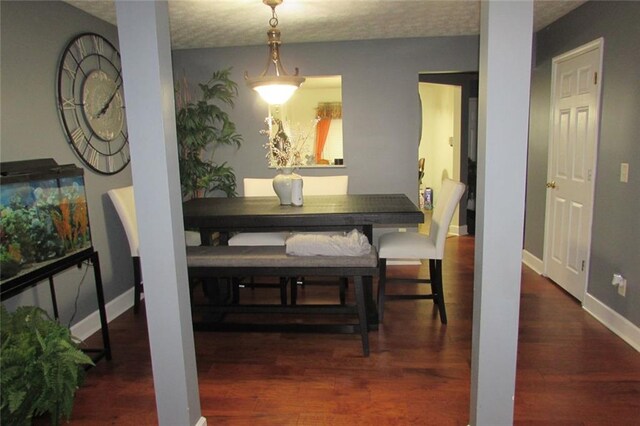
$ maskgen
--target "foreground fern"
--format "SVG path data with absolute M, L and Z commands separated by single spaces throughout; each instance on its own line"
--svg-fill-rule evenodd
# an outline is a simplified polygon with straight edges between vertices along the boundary
M 20 307 L 13 313 L 9 313 L 3 305 L 0 309 L 0 379 L 1 393 L 0 416 L 2 425 L 30 425 L 32 417 L 50 413 L 52 425 L 57 425 L 63 416 L 68 419 L 71 414 L 75 392 L 82 381 L 84 374 L 83 365 L 93 365 L 91 359 L 80 350 L 72 339 L 69 329 L 52 320 L 44 310 L 36 307 Z

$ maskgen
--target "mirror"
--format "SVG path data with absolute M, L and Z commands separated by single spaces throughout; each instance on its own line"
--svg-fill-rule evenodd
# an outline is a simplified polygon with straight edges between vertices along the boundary
M 308 138 L 300 150 L 304 159 L 304 167 L 311 167 L 335 165 L 343 165 L 342 109 L 341 82 L 341 76 L 322 76 L 320 77 L 307 77 L 303 84 L 284 105 L 269 105 L 269 113 L 274 119 L 279 120 L 283 123 L 285 132 L 289 134 L 291 132 L 308 134 Z M 319 116 L 319 121 L 314 125 L 315 118 Z

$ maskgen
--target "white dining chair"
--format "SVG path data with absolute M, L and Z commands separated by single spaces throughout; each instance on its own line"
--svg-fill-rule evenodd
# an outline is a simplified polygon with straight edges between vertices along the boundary
M 242 232 L 234 235 L 228 241 L 228 246 L 284 246 L 289 232 Z M 276 197 L 271 178 L 243 178 L 244 197 L 271 196 Z
M 234 235 L 228 239 L 228 246 L 284 246 L 289 232 L 280 231 L 282 232 L 241 232 Z M 269 178 L 243 178 L 243 184 L 244 196 L 249 197 L 270 196 L 277 197 L 273 187 L 273 179 Z M 286 289 L 288 278 L 280 276 L 279 283 L 274 286 L 280 289 L 281 304 L 286 305 L 287 301 L 287 293 Z M 234 277 L 232 286 L 233 300 L 237 304 L 239 301 L 239 289 L 242 285 L 238 277 Z M 251 277 L 249 285 L 252 289 L 255 284 L 254 277 Z M 273 286 L 270 284 L 260 284 L 263 286 Z
M 414 232 L 393 232 L 384 234 L 380 237 L 378 245 L 380 272 L 379 276 L 378 297 L 379 321 L 383 322 L 385 301 L 396 299 L 432 299 L 437 306 L 442 324 L 447 323 L 442 277 L 442 264 L 446 239 L 451 221 L 456 208 L 465 190 L 465 184 L 449 179 L 443 179 L 441 190 L 433 212 L 429 235 L 425 235 Z M 429 259 L 430 279 L 414 278 L 394 278 L 390 281 L 386 276 L 386 264 L 388 259 L 407 259 L 418 260 Z M 431 284 L 431 294 L 391 295 L 386 294 L 386 284 L 408 283 Z
M 119 218 L 125 231 L 132 259 L 134 276 L 134 314 L 139 312 L 140 301 L 143 290 L 143 284 L 140 259 L 139 250 L 139 240 L 138 227 L 135 206 L 135 202 L 133 186 L 112 189 L 107 192 L 115 208 Z M 192 231 L 185 231 L 185 244 L 188 246 L 197 246 L 201 245 L 200 233 Z
M 337 175 L 333 176 L 302 176 L 303 182 L 303 199 L 306 194 L 310 196 L 317 195 L 346 195 L 348 192 L 348 175 Z M 291 284 L 291 303 L 296 305 L 297 295 L 297 286 L 305 286 L 305 281 L 304 277 L 296 277 Z M 346 304 L 346 297 L 347 277 L 340 278 L 339 293 L 339 298 L 342 305 Z M 319 232 L 317 233 L 331 234 L 334 232 Z

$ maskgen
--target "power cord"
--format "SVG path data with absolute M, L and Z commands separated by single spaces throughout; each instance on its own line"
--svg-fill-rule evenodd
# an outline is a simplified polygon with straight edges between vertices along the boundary
M 82 263 L 86 265 L 86 267 L 83 275 L 79 283 L 78 284 L 75 298 L 74 303 L 74 310 L 68 324 L 69 329 L 77 313 L 78 309 L 78 302 L 81 288 L 89 270 L 89 267 L 93 267 L 92 263 L 88 261 L 83 261 Z

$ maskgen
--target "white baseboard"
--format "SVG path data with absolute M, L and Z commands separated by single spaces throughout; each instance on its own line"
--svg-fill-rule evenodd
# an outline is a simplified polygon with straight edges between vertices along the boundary
M 583 303 L 583 308 L 604 325 L 630 345 L 637 351 L 640 352 L 640 328 L 636 326 L 628 320 L 613 310 L 591 295 L 587 293 Z
M 543 275 L 544 269 L 544 265 L 543 261 L 532 254 L 526 250 L 523 250 L 522 255 L 522 262 L 533 270 L 538 274 Z
M 207 426 L 207 421 L 205 417 L 200 417 L 200 418 L 197 422 L 195 426 Z
M 83 341 L 101 329 L 99 311 L 97 310 L 85 318 L 72 326 L 70 330 L 73 336 Z M 116 318 L 133 306 L 134 292 L 133 287 L 114 299 L 105 306 L 107 317 L 107 321 L 109 322 Z
M 468 230 L 467 225 L 458 226 L 456 225 L 450 225 L 448 232 L 449 234 L 457 236 L 463 236 L 468 235 Z
M 640 328 L 638 327 L 591 295 L 587 293 L 583 302 L 583 308 L 596 319 L 629 344 L 635 349 L 640 352 Z M 522 262 L 537 273 L 543 276 L 544 270 L 544 262 L 525 250 L 523 250 L 522 257 Z

